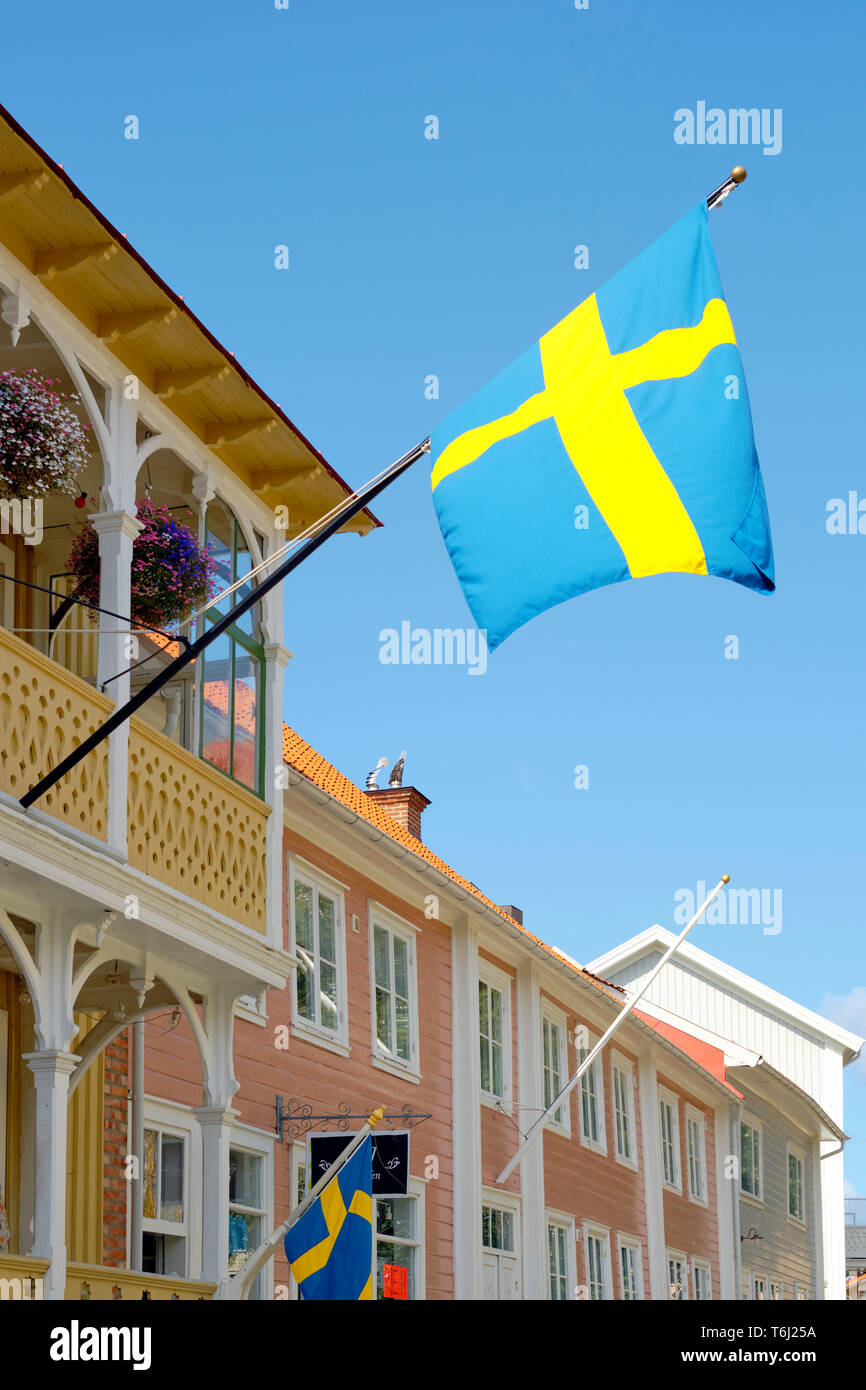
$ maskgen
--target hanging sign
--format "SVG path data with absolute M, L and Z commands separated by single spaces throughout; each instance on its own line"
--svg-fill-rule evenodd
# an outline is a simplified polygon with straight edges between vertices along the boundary
M 372 1194 L 374 1198 L 407 1194 L 409 1173 L 409 1134 L 405 1132 L 374 1132 L 372 1138 Z M 338 1158 L 348 1143 L 348 1137 L 344 1134 L 310 1134 L 309 1139 L 310 1149 L 311 1185 L 315 1184 Z

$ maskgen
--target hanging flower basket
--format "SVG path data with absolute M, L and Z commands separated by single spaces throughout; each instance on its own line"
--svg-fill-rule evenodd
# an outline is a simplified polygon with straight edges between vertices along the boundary
M 163 629 L 183 619 L 209 599 L 214 591 L 215 561 L 206 546 L 200 546 L 189 528 L 176 520 L 168 508 L 155 505 L 148 497 L 137 502 L 137 515 L 144 528 L 133 542 L 131 589 L 131 618 L 136 625 Z M 90 603 L 99 604 L 100 570 L 98 536 L 89 520 L 75 537 L 66 567 L 77 580 L 76 597 Z M 98 615 L 91 610 L 94 622 Z
M 34 368 L 22 374 L 9 371 L 0 372 L 0 497 L 42 497 L 55 492 L 78 495 L 77 478 L 88 461 L 90 425 L 82 422 L 68 403 L 77 397 L 63 397 L 56 389 L 60 382 L 41 377 Z

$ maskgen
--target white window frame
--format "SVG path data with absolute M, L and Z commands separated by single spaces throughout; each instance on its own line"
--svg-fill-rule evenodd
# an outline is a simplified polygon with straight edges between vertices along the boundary
M 413 1223 L 414 1236 L 410 1239 L 382 1236 L 382 1241 L 411 1246 L 415 1252 L 415 1296 L 413 1300 L 417 1302 L 426 1300 L 426 1181 L 420 1178 L 410 1176 L 408 1182 L 408 1190 L 401 1200 L 409 1199 L 412 1203 Z M 377 1277 L 378 1273 L 377 1254 L 378 1245 L 376 1197 L 373 1197 L 374 1213 L 372 1239 L 373 1244 L 372 1257 L 372 1266 L 374 1282 L 372 1299 L 377 1300 Z
M 764 1203 L 763 1193 L 764 1189 L 764 1150 L 763 1127 L 761 1122 L 747 1114 L 742 1114 L 739 1133 L 739 1151 L 737 1156 L 739 1165 L 739 1195 L 744 1201 L 763 1207 Z M 757 1167 L 758 1193 L 754 1195 L 743 1188 L 742 1155 L 742 1131 L 744 1125 L 758 1134 L 758 1163 Z M 785 1187 L 787 1200 L 787 1179 Z
M 345 902 L 344 889 L 338 882 L 307 862 L 289 855 L 289 886 L 290 951 L 297 957 L 296 934 L 295 881 L 312 887 L 316 893 L 321 891 L 335 902 L 335 943 L 338 1004 L 338 1029 L 333 1031 L 303 1017 L 298 1010 L 296 969 L 290 986 L 292 1033 L 343 1056 L 349 1056 L 345 916 Z M 317 930 L 317 913 L 313 912 Z
M 273 1137 L 254 1127 L 236 1122 L 231 1129 L 228 1148 L 248 1153 L 262 1160 L 261 1170 L 262 1188 L 261 1194 L 262 1206 L 251 1210 L 262 1215 L 262 1240 L 266 1239 L 274 1228 L 274 1141 Z M 274 1296 L 273 1275 L 273 1261 L 269 1259 L 258 1275 L 261 1292 L 261 1301 L 272 1301 Z M 226 1191 L 225 1221 L 227 1225 L 230 1205 Z M 235 1204 L 241 1210 L 240 1204 Z
M 546 1295 L 548 1301 L 574 1301 L 576 1294 L 577 1278 L 576 1274 L 575 1223 L 574 1218 L 565 1213 L 548 1208 L 546 1212 L 546 1228 L 554 1228 L 565 1233 L 565 1246 L 566 1268 L 564 1272 L 568 1292 L 566 1300 L 552 1300 L 550 1290 L 549 1257 L 549 1231 L 546 1230 L 547 1237 L 548 1269 Z
M 617 1261 L 619 1276 L 621 1301 L 644 1301 L 644 1296 L 642 1245 L 638 1238 L 629 1236 L 617 1231 Z M 634 1256 L 635 1276 L 635 1300 L 629 1300 L 625 1299 L 625 1280 L 622 1265 L 622 1252 L 624 1248 L 633 1252 Z
M 185 1278 L 195 1280 L 201 1278 L 202 1226 L 201 1195 L 202 1187 L 200 1178 L 202 1167 L 201 1129 L 190 1107 L 145 1094 L 142 1105 L 144 1129 L 154 1129 L 185 1139 L 184 1208 L 184 1223 L 164 1222 L 158 1219 L 142 1218 L 142 1230 L 155 1234 L 184 1238 L 186 1245 Z M 127 1251 L 131 1250 L 132 1203 L 127 1203 Z
M 686 1253 L 675 1249 L 665 1248 L 665 1256 L 667 1265 L 668 1295 L 668 1301 L 689 1301 L 690 1297 L 689 1290 L 689 1267 Z M 673 1287 L 673 1282 L 670 1276 L 670 1263 L 679 1263 L 682 1267 L 682 1281 L 683 1295 L 682 1299 L 675 1299 L 671 1291 Z
M 786 1149 L 786 1212 L 788 1221 L 802 1230 L 807 1226 L 806 1215 L 806 1158 L 805 1153 L 799 1146 L 788 1142 Z M 801 1207 L 802 1215 L 790 1213 L 790 1161 L 792 1157 L 800 1164 L 800 1182 L 802 1203 Z
M 696 1257 L 693 1261 L 693 1277 L 694 1297 L 695 1301 L 712 1301 L 712 1267 L 708 1260 Z M 698 1270 L 706 1274 L 707 1286 L 707 1292 L 706 1299 L 702 1299 L 699 1295 L 699 1287 Z
M 563 1087 L 569 1078 L 568 1063 L 568 1031 L 566 1014 L 548 999 L 541 997 L 541 1039 L 542 1099 L 544 1099 L 544 1026 L 545 1020 L 550 1027 L 557 1030 L 558 1044 L 559 1092 Z M 567 1137 L 571 1137 L 571 1098 L 567 1095 L 561 1105 L 562 1118 L 558 1121 L 553 1114 L 544 1127 Z
M 583 1222 L 584 1270 L 586 1282 L 587 1301 L 612 1301 L 614 1296 L 611 1262 L 610 1228 L 590 1222 Z M 603 1281 L 605 1293 L 604 1300 L 592 1300 L 591 1295 L 590 1265 L 589 1256 L 589 1242 L 591 1238 L 600 1241 L 602 1249 L 602 1267 Z
M 770 1284 L 769 1301 L 783 1301 L 783 1286 L 780 1281 L 771 1279 Z
M 371 900 L 368 904 L 368 931 L 371 1025 L 371 1053 L 373 1066 L 390 1074 L 419 1083 L 421 1078 L 420 1061 L 416 936 L 419 930 L 380 904 Z M 410 1040 L 410 1055 L 407 1061 L 389 1052 L 380 1045 L 377 1034 L 376 1015 L 375 932 L 376 926 L 403 941 L 407 947 L 408 979 L 409 994 L 408 1005 Z M 389 955 L 393 966 L 393 946 Z M 396 1030 L 396 1018 L 392 1022 Z
M 708 1173 L 706 1155 L 706 1113 L 686 1102 L 685 1109 L 686 1141 L 686 1159 L 688 1170 L 688 1197 L 690 1201 L 704 1207 L 708 1207 Z M 690 1125 L 697 1129 L 699 1150 L 695 1167 L 699 1164 L 703 1190 L 701 1195 L 694 1191 L 692 1179 L 692 1158 Z
M 752 1271 L 750 1274 L 750 1295 L 751 1301 L 767 1301 L 767 1287 L 768 1281 L 766 1276 Z M 758 1292 L 758 1287 L 759 1283 L 761 1287 L 760 1298 Z
M 503 1056 L 503 1096 L 499 1097 L 480 1088 L 481 1103 L 497 1110 L 501 1107 L 510 1112 L 513 1106 L 513 1030 L 511 997 L 512 977 L 482 957 L 478 959 L 478 981 L 499 992 L 502 996 Z M 479 1010 L 476 1032 L 476 1041 L 480 1053 L 480 1014 Z M 479 1061 L 479 1087 L 480 1083 L 480 1065 Z
M 660 1153 L 662 1184 L 665 1189 L 682 1195 L 682 1171 L 679 1118 L 679 1095 L 659 1084 L 658 1089 Z M 675 1173 L 673 1182 L 666 1176 L 665 1161 L 665 1137 L 661 1114 L 661 1105 L 666 1105 L 671 1109 L 673 1118 L 672 1149 Z
M 591 1067 L 575 1088 L 578 1097 L 579 1117 L 579 1132 L 581 1144 L 592 1152 L 607 1155 L 607 1145 L 603 1065 L 601 1056 L 597 1056 L 593 1062 Z M 596 1101 L 596 1114 L 599 1136 L 597 1140 L 592 1139 L 586 1132 L 584 1120 L 583 1093 L 584 1078 L 592 1074 Z M 589 1055 L 598 1040 L 597 1036 L 590 1032 L 584 1025 L 578 1024 L 575 1029 L 576 1039 L 586 1038 L 585 1055 Z M 578 1066 L 585 1059 L 580 1055 L 584 1050 L 579 1040 L 576 1049 Z
M 482 1187 L 479 1211 L 486 1206 L 512 1214 L 512 1227 L 514 1238 L 514 1247 L 513 1251 L 497 1250 L 483 1245 L 483 1231 L 479 1230 L 477 1236 L 482 1254 L 496 1255 L 497 1257 L 506 1256 L 514 1261 L 522 1297 L 521 1206 L 521 1201 L 519 1196 L 505 1192 L 500 1189 L 493 1189 Z
M 638 1167 L 636 1126 L 634 1097 L 635 1075 L 633 1063 L 622 1054 L 614 1050 L 611 1055 L 611 1092 L 613 1112 L 612 1121 L 614 1144 L 614 1157 L 617 1162 L 636 1171 Z M 623 1077 L 626 1105 L 626 1119 L 628 1126 L 631 1156 L 627 1157 L 620 1152 L 619 1141 L 616 1072 Z

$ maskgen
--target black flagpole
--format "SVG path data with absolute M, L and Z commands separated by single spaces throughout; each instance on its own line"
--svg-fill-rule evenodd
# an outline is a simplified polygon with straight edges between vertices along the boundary
M 349 520 L 361 511 L 383 490 L 429 450 L 430 442 L 428 437 L 394 463 L 380 475 L 343 504 L 321 530 L 307 540 L 270 575 L 261 581 L 249 594 L 206 630 L 203 634 L 122 706 L 114 711 L 107 720 L 21 798 L 20 803 L 26 810 L 122 724 L 167 683 L 251 608 Z
M 285 578 L 313 552 L 430 449 L 430 439 L 426 438 L 341 506 L 332 519 L 271 574 L 258 585 L 239 603 L 215 623 L 125 704 L 113 712 L 107 720 L 21 798 L 20 803 L 26 810 L 72 769 L 182 669 L 192 661 L 268 592 Z M 746 169 L 737 165 L 726 180 L 706 198 L 708 210 L 723 204 L 724 199 L 746 178 Z

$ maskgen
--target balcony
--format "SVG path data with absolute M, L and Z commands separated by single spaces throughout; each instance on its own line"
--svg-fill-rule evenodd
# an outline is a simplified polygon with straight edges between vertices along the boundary
M 66 1301 L 140 1301 L 144 1300 L 199 1301 L 212 1299 L 217 1287 L 215 1283 L 176 1278 L 102 1266 L 72 1263 L 67 1264 Z
M 146 723 L 135 718 L 130 722 L 127 809 L 128 862 L 159 882 L 261 934 L 266 934 L 266 833 L 270 808 L 253 794 Z M 0 789 L 18 799 L 107 718 L 113 703 L 86 682 L 5 629 L 0 627 Z M 105 742 L 41 798 L 38 808 L 55 820 L 104 843 L 107 839 L 109 808 L 108 746 Z

